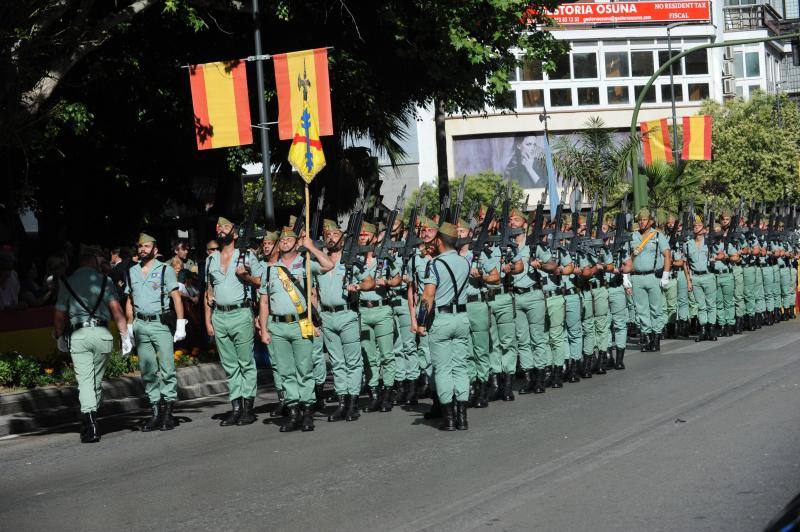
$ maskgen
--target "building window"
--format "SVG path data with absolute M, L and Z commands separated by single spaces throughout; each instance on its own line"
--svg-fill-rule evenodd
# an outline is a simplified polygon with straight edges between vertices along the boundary
M 743 88 L 741 85 L 737 85 L 735 90 L 736 92 L 736 96 L 740 98 L 743 98 Z
M 542 66 L 541 61 L 535 60 L 529 60 L 527 59 L 523 61 L 522 67 L 521 76 L 522 81 L 537 81 L 543 79 L 542 72 Z
M 651 85 L 646 92 L 643 100 L 641 101 L 644 103 L 656 103 L 656 98 L 655 87 Z M 643 84 L 642 86 L 635 86 L 635 98 L 638 100 L 644 88 Z
M 628 56 L 628 52 L 605 52 L 604 56 L 605 58 L 605 68 L 606 76 L 611 78 L 618 77 L 628 77 L 629 73 Z
M 516 96 L 516 91 L 508 90 L 501 94 L 498 94 L 495 98 L 495 109 L 514 109 L 517 107 Z
M 708 69 L 707 52 L 705 49 L 701 49 L 686 55 L 684 59 L 686 64 L 686 74 L 691 75 L 708 74 Z
M 573 70 L 575 79 L 593 79 L 597 78 L 597 66 L 596 53 L 573 53 Z
M 568 53 L 559 57 L 556 61 L 555 70 L 548 73 L 548 78 L 551 80 L 557 80 L 570 79 L 570 58 Z
M 522 91 L 522 107 L 527 108 L 539 107 L 543 107 L 544 103 L 544 97 L 542 89 L 527 89 Z
M 688 83 L 688 89 L 689 101 L 700 101 L 709 98 L 709 85 L 706 83 Z
M 662 102 L 671 102 L 672 95 L 671 88 L 670 84 L 661 85 L 661 95 Z M 675 84 L 675 101 L 680 103 L 683 99 L 682 90 L 682 84 Z
M 580 87 L 577 89 L 578 93 L 578 105 L 599 105 L 599 89 L 596 87 Z
M 572 105 L 572 94 L 570 88 L 563 88 L 559 89 L 550 89 L 550 105 L 554 107 L 564 107 Z
M 518 80 L 517 71 L 517 67 L 512 67 L 514 68 L 511 68 L 508 75 L 508 79 L 510 82 L 514 82 Z
M 654 72 L 653 52 L 649 51 L 631 51 L 631 65 L 632 75 L 635 77 L 643 77 L 645 76 L 650 77 Z
M 668 50 L 659 50 L 658 55 L 659 67 L 663 65 L 669 59 L 669 55 Z M 679 60 L 672 64 L 673 75 L 683 75 L 682 61 Z M 679 50 L 673 50 L 672 55 L 673 57 L 677 55 L 682 52 Z M 664 74 L 669 75 L 669 69 L 667 69 Z
M 628 86 L 612 86 L 607 88 L 608 104 L 628 104 L 630 103 L 629 99 Z
M 760 69 L 759 52 L 754 51 L 752 52 L 735 52 L 734 57 L 734 74 L 736 78 L 755 77 L 760 77 Z

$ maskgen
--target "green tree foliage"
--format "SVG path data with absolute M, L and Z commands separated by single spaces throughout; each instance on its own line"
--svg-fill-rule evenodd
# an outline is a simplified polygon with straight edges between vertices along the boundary
M 648 192 L 648 207 L 652 210 L 664 210 L 670 213 L 676 213 L 685 208 L 691 198 L 697 200 L 699 181 L 697 176 L 684 174 L 684 169 L 687 163 L 683 162 L 676 166 L 662 161 L 655 161 L 654 163 L 640 168 L 640 174 L 646 177 Z
M 467 180 L 464 193 L 464 198 L 461 208 L 461 217 L 465 219 L 470 212 L 475 211 L 481 205 L 487 205 L 496 200 L 496 207 L 498 215 L 500 210 L 508 182 L 499 174 L 487 172 L 461 178 L 450 182 L 451 192 L 451 206 L 455 205 L 456 195 L 463 179 Z M 409 196 L 403 213 L 407 217 L 417 200 L 419 193 L 423 194 L 420 204 L 425 206 L 426 216 L 430 217 L 440 214 L 439 192 L 437 184 L 425 184 L 422 188 L 414 190 Z M 523 189 L 516 183 L 512 182 L 511 207 L 524 207 Z
M 729 205 L 737 204 L 739 198 L 765 200 L 769 201 L 783 198 L 785 194 L 797 194 L 800 190 L 798 179 L 798 157 L 800 146 L 800 115 L 796 104 L 784 95 L 780 96 L 780 120 L 777 112 L 776 101 L 778 97 L 757 92 L 747 101 L 737 98 L 729 100 L 722 104 L 710 101 L 704 103 L 700 113 L 713 116 L 712 147 L 713 161 L 689 161 L 682 179 L 693 179 L 700 183 L 700 191 L 710 199 L 716 199 Z

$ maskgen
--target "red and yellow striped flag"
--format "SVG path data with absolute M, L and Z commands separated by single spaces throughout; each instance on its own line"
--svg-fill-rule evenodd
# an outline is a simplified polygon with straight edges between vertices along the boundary
M 190 81 L 194 113 L 195 130 L 198 149 L 201 150 L 249 144 L 253 142 L 252 135 L 245 62 L 244 61 L 217 62 L 190 66 Z
M 682 158 L 685 160 L 711 160 L 711 148 L 712 118 L 709 114 L 697 116 L 683 117 L 683 143 Z
M 668 124 L 667 119 L 660 119 L 660 120 L 641 122 L 640 126 L 642 138 L 644 157 L 644 164 L 649 165 L 656 161 L 661 160 L 671 163 L 673 160 Z
M 301 121 L 306 105 L 311 115 L 315 119 L 320 137 L 333 134 L 330 98 L 330 88 L 328 74 L 328 63 L 327 50 L 323 48 L 275 55 L 273 57 L 279 108 L 278 128 L 280 140 L 294 139 L 295 129 Z

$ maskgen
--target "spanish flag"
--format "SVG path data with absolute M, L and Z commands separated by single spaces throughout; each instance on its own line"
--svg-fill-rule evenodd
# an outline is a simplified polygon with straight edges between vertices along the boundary
M 709 114 L 697 116 L 683 117 L 683 143 L 682 158 L 685 160 L 711 160 L 711 148 L 712 118 Z
M 641 122 L 640 126 L 642 138 L 644 157 L 644 164 L 649 165 L 655 161 L 662 160 L 669 163 L 673 162 L 668 123 L 666 118 L 660 120 Z
M 326 163 L 316 121 L 311 112 L 310 105 L 305 104 L 292 141 L 288 156 L 289 161 L 306 183 L 310 183 L 319 171 L 324 167 Z
M 296 128 L 307 106 L 311 116 L 315 117 L 319 136 L 333 135 L 330 98 L 330 88 L 328 74 L 328 58 L 326 49 L 322 48 L 275 55 L 273 56 L 279 109 L 278 127 L 280 140 L 294 139 Z
M 251 144 L 252 135 L 245 62 L 237 60 L 228 62 L 217 62 L 190 66 L 189 70 L 197 145 L 199 150 Z

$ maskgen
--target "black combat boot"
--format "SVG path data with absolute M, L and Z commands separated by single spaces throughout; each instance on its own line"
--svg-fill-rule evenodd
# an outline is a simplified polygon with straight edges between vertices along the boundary
M 431 392 L 430 385 L 427 373 L 424 370 L 420 375 L 417 381 L 417 396 L 420 398 L 424 398 L 428 396 Z
M 391 412 L 394 403 L 394 399 L 397 394 L 397 381 L 390 387 L 386 388 L 383 394 L 383 399 L 381 403 L 380 410 L 382 412 Z
M 270 417 L 283 417 L 288 415 L 288 409 L 285 402 L 285 394 L 282 390 L 277 392 L 279 402 L 275 409 L 270 412 Z
M 629 323 L 628 326 L 628 337 L 633 338 L 635 338 L 639 336 L 639 330 L 636 324 L 634 323 Z
M 503 401 L 514 401 L 513 385 L 514 373 L 503 373 Z
M 340 421 L 345 419 L 347 413 L 350 400 L 350 395 L 340 394 L 338 404 L 336 410 L 328 416 L 327 421 L 332 422 Z
M 765 311 L 764 314 L 763 324 L 767 326 L 771 326 L 773 325 L 772 318 L 773 313 L 769 311 Z
M 348 395 L 347 410 L 345 417 L 345 421 L 354 421 L 360 418 L 360 413 L 358 407 L 358 395 Z
M 606 371 L 615 369 L 615 362 L 613 352 L 614 347 L 612 343 L 608 349 L 606 353 L 606 363 L 602 366 Z
M 434 394 L 432 406 L 430 410 L 422 416 L 424 419 L 428 420 L 441 418 L 443 414 L 443 410 L 437 394 Z
M 592 372 L 595 374 L 602 375 L 606 374 L 605 364 L 607 363 L 606 358 L 606 351 L 599 351 L 594 361 Z
M 375 412 L 380 410 L 382 401 L 381 386 L 376 386 L 374 387 L 370 387 L 368 391 L 369 398 L 369 402 L 367 406 L 362 410 L 365 412 Z
M 339 400 L 338 394 L 334 393 L 325 399 L 325 403 L 328 404 L 337 404 Z
M 322 384 L 315 384 L 314 389 L 315 402 L 313 404 L 313 409 L 321 412 L 324 408 L 325 404 L 324 391 L 324 383 Z
M 477 392 L 476 381 L 471 381 L 469 385 L 468 405 L 472 408 L 474 407 L 477 399 Z
M 159 430 L 161 426 L 162 422 L 162 413 L 161 400 L 151 404 L 151 416 L 148 420 L 144 421 L 141 427 L 141 432 L 149 432 Z
M 101 438 L 97 422 L 97 416 L 96 412 L 82 413 L 82 419 L 81 442 L 84 443 L 94 443 L 99 442 Z
M 670 339 L 674 339 L 677 337 L 676 330 L 676 322 L 670 322 L 672 323 L 667 323 L 665 329 L 665 338 Z
M 615 370 L 624 370 L 625 368 L 624 362 L 625 348 L 617 348 L 616 358 L 615 365 Z
M 404 404 L 408 406 L 418 405 L 418 400 L 416 390 L 416 380 L 408 380 L 408 390 L 406 394 Z
M 583 361 L 582 368 L 583 366 L 581 377 L 585 379 L 592 378 L 592 368 L 594 364 L 594 358 L 595 358 L 593 354 L 589 355 L 583 355 Z
M 532 393 L 533 389 L 533 371 L 534 370 L 530 369 L 523 372 L 523 384 L 518 393 L 521 395 L 526 394 Z
M 757 330 L 762 328 L 763 322 L 763 314 L 759 313 L 755 313 L 753 316 L 754 325 L 754 329 Z
M 533 394 L 539 394 L 547 392 L 544 383 L 545 372 L 544 368 L 535 368 L 534 371 L 534 383 Z
M 456 431 L 454 406 L 452 402 L 451 402 L 446 404 L 441 405 L 442 414 L 442 421 L 439 426 L 439 430 L 448 431 Z
M 552 383 L 553 373 L 553 366 L 551 365 L 547 365 L 544 369 L 544 386 L 547 388 L 551 387 Z
M 743 317 L 740 316 L 735 318 L 735 322 L 733 328 L 733 334 L 737 335 L 741 335 L 743 331 Z
M 488 407 L 488 393 L 487 382 L 480 380 L 478 380 L 478 398 L 476 402 L 476 408 L 484 408 Z
M 653 351 L 658 352 L 660 351 L 660 344 L 662 336 L 661 333 L 654 333 L 654 336 Z
M 650 351 L 650 348 L 649 335 L 645 333 L 642 333 L 640 340 L 640 351 L 642 352 L 646 352 Z
M 488 383 L 488 397 L 491 402 L 500 398 L 500 392 L 499 388 L 498 375 L 494 373 L 490 373 Z
M 706 324 L 706 339 L 712 341 L 717 341 L 717 335 L 716 337 L 715 327 L 711 324 Z
M 705 341 L 707 340 L 706 333 L 706 326 L 701 324 L 700 329 L 700 330 L 695 339 L 695 342 L 700 342 Z
M 455 426 L 457 430 L 468 430 L 467 409 L 467 402 L 460 401 L 456 403 L 456 413 Z
M 237 425 L 247 425 L 251 424 L 255 422 L 257 418 L 254 411 L 254 398 L 242 398 L 242 414 L 238 421 L 237 420 Z
M 580 382 L 581 362 L 577 360 L 570 359 L 566 361 L 567 365 L 567 369 L 566 378 L 567 382 L 571 383 L 575 383 Z
M 301 432 L 309 432 L 314 430 L 314 424 L 313 413 L 314 409 L 313 405 L 309 404 L 305 404 L 301 406 Z
M 405 398 L 407 394 L 407 385 L 408 381 L 404 380 L 400 381 L 395 380 L 395 387 L 397 392 L 392 399 L 392 406 L 405 405 Z
M 656 332 L 652 332 L 648 334 L 648 351 L 652 352 L 656 351 L 657 343 L 659 336 Z M 660 345 L 659 348 L 660 350 Z
M 697 317 L 691 318 L 690 333 L 694 335 L 700 334 L 701 330 L 701 327 L 699 321 Z
M 301 427 L 302 423 L 302 417 L 299 405 L 295 404 L 288 407 L 288 422 L 284 425 L 280 427 L 279 432 L 285 433 L 295 431 Z
M 560 365 L 555 365 L 553 370 L 553 374 L 551 387 L 555 389 L 563 388 L 563 367 Z
M 174 401 L 166 401 L 163 408 L 162 417 L 162 423 L 160 429 L 162 431 L 166 431 L 175 429 L 176 424 L 175 419 L 173 416 L 173 411 Z

